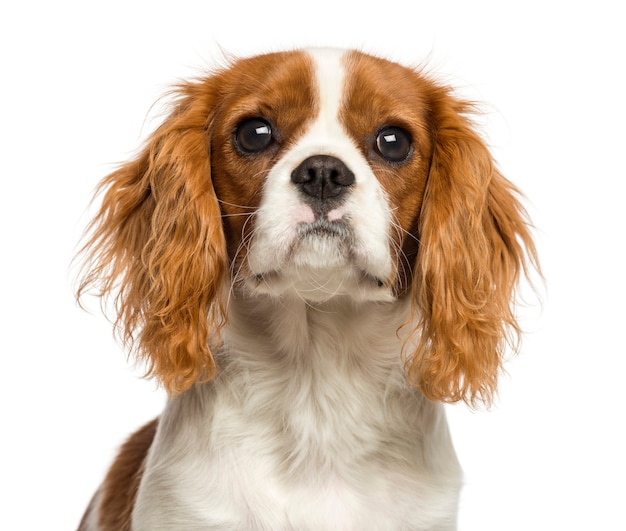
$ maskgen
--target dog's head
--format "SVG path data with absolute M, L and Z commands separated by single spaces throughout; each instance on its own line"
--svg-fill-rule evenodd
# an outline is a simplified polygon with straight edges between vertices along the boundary
M 200 379 L 210 379 L 215 371 L 209 340 L 225 322 L 225 298 L 230 288 L 242 297 L 299 297 L 313 305 L 338 297 L 352 299 L 354 304 L 388 303 L 409 297 L 413 306 L 414 340 L 406 357 L 408 378 L 433 400 L 488 399 L 493 392 L 506 340 L 519 331 L 512 310 L 514 289 L 529 257 L 534 261 L 534 249 L 524 212 L 514 187 L 499 174 L 486 147 L 466 117 L 469 105 L 454 98 L 448 90 L 411 69 L 357 52 L 317 50 L 270 54 L 237 61 L 228 68 L 182 86 L 172 111 L 137 157 L 107 177 L 102 184 L 103 204 L 90 229 L 85 276 L 78 292 L 96 285 L 102 295 L 116 293 L 117 323 L 124 336 L 149 363 L 149 369 L 172 392 L 182 391 Z

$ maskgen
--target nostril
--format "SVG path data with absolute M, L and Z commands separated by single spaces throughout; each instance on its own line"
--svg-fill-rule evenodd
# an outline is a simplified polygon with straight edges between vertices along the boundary
M 322 201 L 342 195 L 355 181 L 354 173 L 339 159 L 335 157 L 326 155 L 315 155 L 304 160 L 291 174 L 291 180 L 294 184 L 298 185 L 302 192 L 309 196 Z

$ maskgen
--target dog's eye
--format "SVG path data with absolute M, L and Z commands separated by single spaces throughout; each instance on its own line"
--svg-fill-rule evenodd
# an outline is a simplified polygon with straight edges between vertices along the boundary
M 243 121 L 237 128 L 235 135 L 235 140 L 238 147 L 245 153 L 258 153 L 264 150 L 272 142 L 272 132 L 270 124 L 265 120 L 258 118 L 251 118 Z
M 376 141 L 376 148 L 379 154 L 388 161 L 393 162 L 401 162 L 407 159 L 410 155 L 412 151 L 412 142 L 409 133 L 405 130 L 399 127 L 386 127 L 379 132 Z

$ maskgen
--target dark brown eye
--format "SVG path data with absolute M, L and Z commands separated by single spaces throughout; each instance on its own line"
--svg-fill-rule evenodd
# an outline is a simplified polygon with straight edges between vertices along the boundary
M 409 133 L 405 130 L 399 127 L 386 127 L 379 132 L 376 139 L 376 149 L 379 154 L 389 162 L 401 162 L 407 159 L 412 154 L 412 141 Z
M 261 152 L 268 147 L 272 140 L 272 132 L 270 124 L 266 120 L 259 118 L 253 118 L 245 120 L 239 124 L 235 133 L 235 141 L 239 149 L 244 152 L 252 154 Z

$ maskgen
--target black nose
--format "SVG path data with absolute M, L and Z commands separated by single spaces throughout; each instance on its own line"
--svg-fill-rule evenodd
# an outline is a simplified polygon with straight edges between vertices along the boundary
M 305 194 L 321 201 L 340 196 L 355 182 L 355 176 L 341 160 L 335 157 L 326 155 L 315 155 L 304 160 L 291 174 L 291 181 L 299 187 Z

